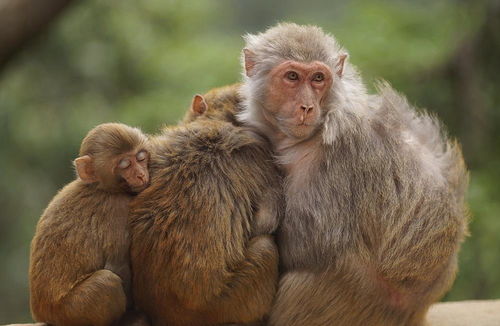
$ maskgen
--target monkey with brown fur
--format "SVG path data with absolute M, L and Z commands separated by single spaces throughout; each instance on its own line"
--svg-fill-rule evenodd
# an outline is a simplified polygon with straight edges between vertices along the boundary
M 129 259 L 128 206 L 134 194 L 146 188 L 149 182 L 148 163 L 149 159 L 148 138 L 138 129 L 115 123 L 108 123 L 97 126 L 89 132 L 82 142 L 79 156 L 74 163 L 79 178 L 64 187 L 49 204 L 38 223 L 31 247 L 30 270 L 30 300 L 32 313 L 35 320 L 59 326 L 108 326 L 119 320 L 131 304 Z M 134 316 L 127 313 L 124 317 L 128 323 L 136 325 L 148 325 L 144 316 Z M 123 319 L 120 325 L 127 323 Z
M 190 109 L 186 111 L 183 121 L 183 123 L 188 123 L 200 119 L 224 122 L 228 122 L 237 127 L 241 127 L 242 123 L 238 121 L 236 115 L 240 112 L 242 100 L 240 93 L 242 83 L 238 83 L 213 89 L 202 96 L 197 94 L 193 99 L 193 102 Z
M 286 210 L 278 231 L 278 243 L 283 273 L 269 325 L 350 325 L 421 325 L 427 309 L 449 289 L 455 277 L 458 251 L 467 229 L 467 216 L 464 200 L 468 177 L 459 145 L 445 137 L 437 120 L 424 112 L 417 113 L 405 99 L 384 83 L 378 84 L 378 95 L 368 95 L 359 74 L 346 60 L 347 54 L 332 37 L 317 27 L 280 24 L 258 35 L 247 35 L 243 58 L 245 77 L 242 93 L 245 101 L 240 116 L 245 125 L 253 126 L 271 139 L 278 159 L 286 172 L 284 193 Z
M 152 139 L 153 147 L 151 161 L 151 185 L 134 200 L 131 207 L 131 256 L 134 302 L 151 317 L 153 325 L 186 326 L 259 323 L 270 310 L 277 286 L 278 270 L 278 252 L 271 234 L 278 225 L 280 185 L 279 172 L 273 163 L 268 142 L 253 131 L 233 125 L 235 104 L 238 100 L 230 87 L 213 91 L 205 97 L 198 95 L 194 97 L 191 110 L 186 116 L 184 125 L 166 128 L 160 136 Z

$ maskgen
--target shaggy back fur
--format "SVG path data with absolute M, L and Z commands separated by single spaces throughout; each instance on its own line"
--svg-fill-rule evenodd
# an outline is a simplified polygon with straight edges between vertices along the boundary
M 151 160 L 151 186 L 137 197 L 132 206 L 131 221 L 132 234 L 131 257 L 133 274 L 134 296 L 138 306 L 152 318 L 154 325 L 188 326 L 254 322 L 260 320 L 269 312 L 276 289 L 278 256 L 276 246 L 270 234 L 277 228 L 279 211 L 276 206 L 281 188 L 279 172 L 273 163 L 268 142 L 253 131 L 233 125 L 229 120 L 234 120 L 234 96 L 225 96 L 232 93 L 223 89 L 214 91 L 218 96 L 206 96 L 208 108 L 203 116 L 197 117 L 188 112 L 185 125 L 165 129 L 161 135 L 152 139 L 154 148 Z

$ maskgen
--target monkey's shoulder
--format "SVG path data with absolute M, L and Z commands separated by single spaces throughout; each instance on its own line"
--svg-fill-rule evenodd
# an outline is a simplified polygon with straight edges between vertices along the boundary
M 196 121 L 185 125 L 166 129 L 154 142 L 153 156 L 151 162 L 152 169 L 158 168 L 162 166 L 166 167 L 180 164 L 185 165 L 197 164 L 197 166 L 203 166 L 212 165 L 216 162 L 221 163 L 228 160 L 234 162 L 240 158 L 244 158 L 258 160 L 258 157 L 270 161 L 271 159 L 271 153 L 270 146 L 266 139 L 250 129 L 236 126 L 230 123 L 217 121 L 206 121 L 200 122 Z
M 171 213 L 176 216 L 180 214 L 190 215 L 194 212 L 213 211 L 225 211 L 236 204 L 242 198 L 247 198 L 253 202 L 270 187 L 276 186 L 279 182 L 279 174 L 273 161 L 269 147 L 265 140 L 250 130 L 234 126 L 229 123 L 193 124 L 170 128 L 154 140 L 154 148 L 150 162 L 151 178 L 151 185 L 138 195 L 132 203 L 132 215 L 145 217 L 149 219 L 151 207 L 155 207 L 155 211 L 167 212 L 162 217 Z M 224 205 L 205 199 L 219 196 Z M 231 215 L 226 213 L 214 215 Z M 197 207 L 200 202 L 203 207 Z
M 94 220 L 104 220 L 108 216 L 113 216 L 122 215 L 126 217 L 128 206 L 131 196 L 124 194 L 112 194 L 98 189 L 96 184 L 86 184 L 78 179 L 64 186 L 52 199 L 43 213 L 38 224 L 38 229 L 43 228 L 49 228 L 54 229 L 54 232 L 59 232 L 58 229 L 66 229 L 71 228 L 78 232 L 78 226 L 85 224 L 92 224 Z

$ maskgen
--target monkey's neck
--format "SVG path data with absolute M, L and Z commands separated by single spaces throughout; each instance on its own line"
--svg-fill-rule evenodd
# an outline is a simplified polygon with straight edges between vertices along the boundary
M 298 140 L 287 135 L 278 128 L 279 122 L 273 117 L 267 114 L 263 104 L 259 102 L 248 100 L 242 114 L 238 117 L 243 123 L 255 128 L 265 135 L 271 141 L 278 162 L 283 168 L 289 172 L 296 166 L 302 164 L 308 164 L 306 171 L 311 166 L 316 163 L 314 159 L 317 154 L 317 149 L 322 142 L 321 139 L 322 128 L 319 128 L 312 136 L 305 140 Z
M 120 191 L 111 191 L 107 189 L 103 189 L 98 183 L 87 184 L 78 179 L 77 184 L 80 188 L 80 192 L 88 195 L 85 197 L 94 198 L 99 198 L 99 202 L 112 202 L 119 207 L 123 206 L 127 206 L 133 196 L 130 194 L 123 191 L 119 192 Z
M 278 163 L 289 173 L 298 168 L 302 170 L 310 170 L 308 169 L 315 166 L 319 160 L 315 159 L 318 157 L 321 144 L 321 132 L 316 132 L 313 136 L 305 140 L 301 141 L 292 140 L 286 136 L 281 139 L 274 139 L 273 142 Z M 303 174 L 303 171 L 299 174 Z
M 287 172 L 291 172 L 296 166 L 303 166 L 304 170 L 308 170 L 312 165 L 316 164 L 314 159 L 317 154 L 317 150 L 321 143 L 321 128 L 315 131 L 312 136 L 304 140 L 293 138 L 283 132 L 276 127 L 279 123 L 275 118 L 265 113 L 267 111 L 261 106 L 259 107 L 248 107 L 249 111 L 252 112 L 251 119 L 246 118 L 244 122 L 248 123 L 268 137 L 272 144 L 278 162 Z

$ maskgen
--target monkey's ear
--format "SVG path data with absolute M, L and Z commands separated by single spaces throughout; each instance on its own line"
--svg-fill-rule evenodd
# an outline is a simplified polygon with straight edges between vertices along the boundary
M 203 96 L 198 94 L 196 94 L 193 98 L 192 102 L 191 107 L 192 112 L 196 115 L 201 115 L 207 110 L 208 106 Z
M 243 48 L 244 60 L 245 72 L 247 77 L 249 77 L 253 76 L 255 72 L 254 69 L 256 62 L 256 57 L 255 53 L 250 50 L 245 48 L 244 50 Z
M 91 157 L 87 155 L 76 158 L 74 161 L 75 166 L 78 177 L 84 182 L 87 183 L 92 183 L 98 181 L 93 167 L 93 161 Z
M 336 65 L 335 64 L 336 74 L 340 77 L 342 77 L 345 64 L 345 61 L 348 55 L 344 53 L 343 53 L 338 56 L 338 57 Z

